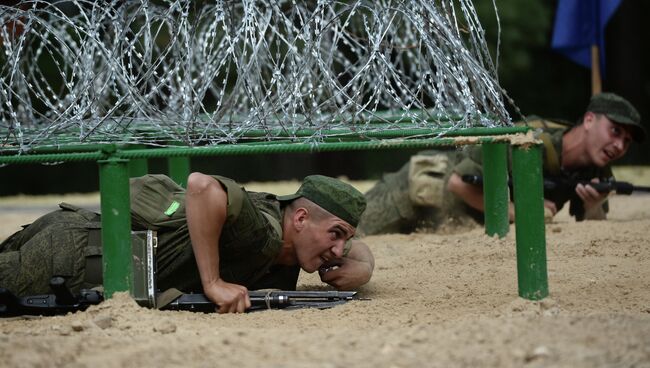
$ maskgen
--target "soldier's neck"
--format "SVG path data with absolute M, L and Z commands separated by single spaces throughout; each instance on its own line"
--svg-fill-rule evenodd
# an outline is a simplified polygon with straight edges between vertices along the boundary
M 291 225 L 291 219 L 289 215 L 283 209 L 282 218 L 283 218 L 282 225 L 282 232 L 283 230 L 282 239 L 283 243 L 279 253 L 274 262 L 275 264 L 288 265 L 294 265 L 298 264 L 295 248 L 293 241 L 294 234 L 293 227 L 289 225 Z
M 563 169 L 570 169 L 589 166 L 589 157 L 586 148 L 586 136 L 585 131 L 582 125 L 580 125 L 570 130 L 565 134 L 563 135 L 562 142 L 562 152 L 561 165 Z

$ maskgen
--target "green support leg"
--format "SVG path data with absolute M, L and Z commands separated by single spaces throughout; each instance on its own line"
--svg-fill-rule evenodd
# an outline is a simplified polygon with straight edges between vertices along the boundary
M 540 145 L 526 147 L 514 146 L 512 155 L 513 165 L 513 183 L 514 189 L 517 262 L 519 296 L 531 300 L 539 300 L 548 296 L 548 285 L 546 251 L 543 198 L 542 155 Z
M 178 184 L 185 188 L 187 187 L 187 179 L 190 173 L 190 157 L 168 157 L 168 165 L 169 177 L 171 178 Z
M 131 284 L 132 262 L 131 241 L 130 237 L 131 229 L 129 192 L 128 160 L 111 158 L 99 161 L 100 193 L 102 220 L 103 268 L 103 276 L 104 294 L 106 298 L 110 298 L 115 291 L 129 291 Z
M 483 182 L 485 225 L 485 231 L 487 235 L 492 236 L 496 234 L 501 238 L 506 236 L 509 230 L 509 203 L 507 161 L 507 155 L 508 145 L 505 143 L 487 143 L 482 145 L 484 169 Z

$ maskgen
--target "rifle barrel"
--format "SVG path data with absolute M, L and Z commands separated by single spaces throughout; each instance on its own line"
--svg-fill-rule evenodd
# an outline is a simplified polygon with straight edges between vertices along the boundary
M 611 181 L 613 182 L 585 183 L 595 188 L 597 191 L 602 193 L 607 192 L 614 191 L 618 194 L 622 194 L 629 195 L 635 192 L 650 192 L 650 187 L 636 186 L 628 182 L 618 181 Z
M 646 192 L 650 193 L 650 186 L 638 186 L 628 182 L 621 181 L 601 182 L 595 183 L 587 181 L 577 182 L 568 181 L 564 179 L 548 178 L 544 178 L 543 184 L 545 190 L 556 190 L 560 188 L 566 187 L 574 189 L 577 184 L 589 185 L 596 189 L 598 192 L 603 193 L 614 191 L 618 194 L 630 195 L 634 192 Z M 481 176 L 471 175 L 464 175 L 460 178 L 466 183 L 476 185 L 483 185 L 483 179 Z M 508 181 L 509 186 L 512 181 Z

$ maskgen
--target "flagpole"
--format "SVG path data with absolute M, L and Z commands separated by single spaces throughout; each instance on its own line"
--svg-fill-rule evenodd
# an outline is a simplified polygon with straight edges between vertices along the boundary
M 592 95 L 595 95 L 602 92 L 602 86 L 600 68 L 599 56 L 600 54 L 598 44 L 591 45 L 591 66 L 592 64 L 591 73 Z

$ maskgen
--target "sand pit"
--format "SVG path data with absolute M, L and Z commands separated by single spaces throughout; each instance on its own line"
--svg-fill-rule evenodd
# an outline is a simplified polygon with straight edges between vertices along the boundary
M 613 196 L 609 220 L 576 223 L 563 211 L 546 227 L 550 297 L 536 303 L 517 298 L 514 227 L 505 239 L 488 238 L 480 227 L 446 235 L 424 234 L 372 236 L 365 239 L 375 253 L 376 269 L 372 281 L 358 291 L 370 301 L 356 301 L 328 310 L 268 311 L 239 315 L 195 314 L 188 312 L 162 312 L 140 308 L 124 294 L 84 312 L 59 317 L 0 319 L 0 367 L 132 367 L 175 366 L 198 367 L 227 366 L 250 367 L 573 367 L 650 367 L 650 195 Z M 0 201 L 1 239 L 57 202 L 44 203 L 42 198 L 34 204 L 24 199 L 13 205 L 10 200 Z M 323 288 L 316 275 L 302 274 L 299 289 Z M 89 207 L 96 205 L 96 196 L 81 196 Z M 294 191 L 296 183 L 289 183 L 286 192 Z

